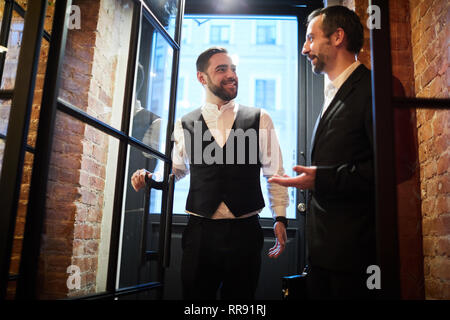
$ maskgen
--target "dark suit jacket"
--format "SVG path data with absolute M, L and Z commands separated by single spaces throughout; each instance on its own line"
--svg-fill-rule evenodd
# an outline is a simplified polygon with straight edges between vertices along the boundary
M 374 264 L 375 250 L 375 222 L 374 217 L 375 203 L 373 149 L 372 117 L 371 72 L 365 66 L 360 65 L 343 84 L 328 107 L 322 118 L 316 125 L 312 143 L 311 164 L 317 167 L 315 187 L 311 193 L 309 214 L 307 218 L 307 235 L 310 265 L 332 270 L 351 271 L 365 271 L 368 265 Z

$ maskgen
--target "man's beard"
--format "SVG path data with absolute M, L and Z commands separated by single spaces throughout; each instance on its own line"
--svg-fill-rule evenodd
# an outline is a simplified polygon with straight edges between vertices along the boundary
M 219 98 L 224 101 L 230 101 L 234 99 L 237 95 L 238 89 L 238 85 L 237 80 L 223 80 L 220 84 L 220 86 L 217 86 L 212 83 L 211 79 L 207 79 L 209 80 L 207 85 L 209 89 L 213 94 Z M 236 91 L 233 93 L 228 92 L 223 86 L 233 81 L 236 83 Z
M 313 59 L 312 58 L 310 62 L 311 62 L 312 70 L 315 74 L 320 74 L 324 71 L 325 65 L 324 59 L 323 55 L 319 54 L 318 56 L 313 56 Z M 313 64 L 312 61 L 314 58 L 318 59 L 317 60 L 316 64 Z

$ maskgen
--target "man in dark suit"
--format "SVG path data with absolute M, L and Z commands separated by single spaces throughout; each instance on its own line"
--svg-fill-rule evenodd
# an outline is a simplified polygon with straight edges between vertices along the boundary
M 367 298 L 374 294 L 369 291 L 366 283 L 369 276 L 366 272 L 369 266 L 375 264 L 375 202 L 373 156 L 372 112 L 371 93 L 371 72 L 355 58 L 363 45 L 363 28 L 358 17 L 354 12 L 343 6 L 333 6 L 314 11 L 309 15 L 307 32 L 302 54 L 307 56 L 315 73 L 321 73 L 327 76 L 328 83 L 325 90 L 325 100 L 322 111 L 318 118 L 313 134 L 311 148 L 311 167 L 297 166 L 293 168 L 299 175 L 295 177 L 274 177 L 268 181 L 310 190 L 310 204 L 306 228 L 310 270 L 307 278 L 308 296 L 313 299 Z

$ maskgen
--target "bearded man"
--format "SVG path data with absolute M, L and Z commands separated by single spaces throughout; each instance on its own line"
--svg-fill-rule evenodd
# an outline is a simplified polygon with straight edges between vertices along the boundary
M 173 172 L 178 180 L 190 173 L 190 187 L 185 209 L 189 216 L 189 222 L 183 233 L 182 242 L 183 252 L 181 270 L 184 299 L 215 300 L 219 289 L 221 299 L 254 299 L 260 272 L 262 250 L 264 238 L 259 221 L 259 214 L 265 205 L 260 184 L 261 169 L 267 179 L 276 174 L 283 175 L 282 156 L 271 118 L 265 110 L 240 105 L 234 101 L 238 90 L 238 78 L 236 72 L 236 67 L 226 49 L 213 47 L 200 54 L 197 60 L 197 78 L 204 88 L 207 95 L 203 106 L 189 113 L 176 121 L 174 131 Z M 277 258 L 283 251 L 286 244 L 286 208 L 289 202 L 287 188 L 274 184 L 268 183 L 268 190 L 272 213 L 274 220 L 275 245 L 269 250 L 268 257 Z M 132 184 L 136 191 L 145 186 L 145 176 L 152 177 L 150 172 L 142 169 L 135 172 L 132 178 Z

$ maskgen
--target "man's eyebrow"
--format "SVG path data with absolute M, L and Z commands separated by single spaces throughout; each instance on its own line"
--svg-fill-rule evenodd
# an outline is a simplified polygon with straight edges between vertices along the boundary
M 225 68 L 223 67 L 228 68 L 228 65 L 227 64 L 224 64 L 216 66 L 215 70 L 216 69 L 221 68 Z

